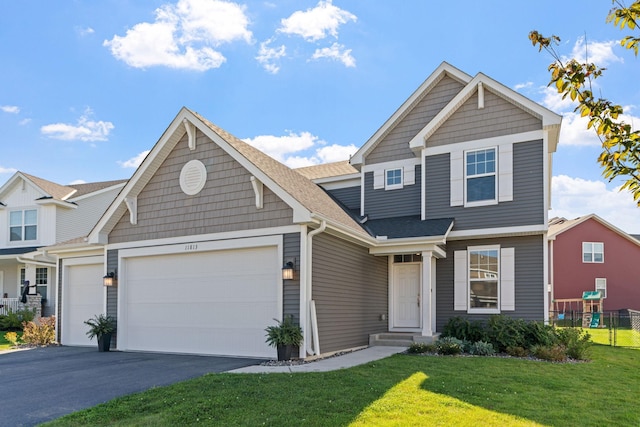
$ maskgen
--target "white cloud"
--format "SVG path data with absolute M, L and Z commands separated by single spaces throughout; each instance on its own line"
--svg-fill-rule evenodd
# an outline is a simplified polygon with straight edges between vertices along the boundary
M 342 45 L 337 43 L 333 43 L 332 47 L 318 49 L 313 53 L 312 59 L 316 59 L 325 58 L 333 59 L 343 63 L 347 67 L 355 67 L 356 63 L 355 59 L 351 54 L 352 49 L 347 49 Z
M 222 0 L 179 0 L 175 5 L 167 4 L 155 10 L 156 18 L 153 23 L 142 22 L 127 31 L 125 36 L 114 35 L 113 39 L 104 41 L 103 45 L 109 48 L 115 57 L 133 67 L 142 68 L 153 66 L 165 66 L 173 68 L 201 71 L 219 67 L 227 60 L 221 53 L 214 49 L 223 44 L 241 40 L 251 44 L 253 34 L 248 30 L 249 20 L 245 13 L 245 6 Z
M 351 21 L 357 21 L 357 17 L 348 11 L 340 9 L 332 4 L 331 0 L 325 1 L 320 1 L 316 6 L 305 11 L 297 11 L 287 18 L 281 19 L 281 26 L 277 31 L 291 35 L 297 35 L 302 37 L 308 41 L 315 41 L 323 39 L 330 35 L 336 38 L 338 37 L 338 27 Z
M 83 184 L 87 183 L 86 182 L 85 180 L 79 179 L 77 180 L 75 180 L 69 183 L 68 185 Z
M 114 125 L 110 122 L 100 121 L 95 121 L 90 119 L 94 112 L 88 107 L 75 124 L 56 123 L 47 125 L 41 127 L 41 133 L 46 136 L 53 139 L 66 140 L 95 141 L 107 141 L 110 132 L 114 129 Z
M 541 101 L 542 105 L 551 110 L 557 113 L 561 113 L 567 111 L 573 111 L 577 105 L 577 103 L 571 100 L 572 99 L 568 96 L 563 99 L 562 94 L 557 91 L 556 87 L 554 85 L 540 88 L 543 95 L 543 99 Z
M 0 173 L 3 174 L 12 174 L 18 171 L 14 168 L 9 168 L 1 167 L 0 165 Z
M 118 161 L 117 163 L 123 168 L 138 168 L 142 162 L 146 157 L 149 154 L 150 150 L 145 150 L 136 156 L 125 161 Z
M 17 123 L 22 126 L 26 125 L 31 122 L 31 119 L 30 118 L 26 118 L 21 120 Z
M 256 59 L 263 67 L 266 71 L 272 74 L 276 74 L 281 69 L 276 63 L 278 60 L 286 55 L 286 48 L 283 44 L 277 48 L 268 47 L 273 40 L 272 38 L 260 43 L 260 49 L 258 55 Z
M 533 86 L 533 82 L 529 81 L 528 82 L 516 84 L 514 87 L 515 90 L 519 90 L 529 88 Z
M 328 163 L 346 160 L 348 160 L 359 148 L 352 144 L 347 146 L 343 146 L 334 144 L 330 146 L 325 146 L 317 150 L 317 156 L 321 162 L 318 163 Z
M 550 218 L 555 216 L 564 217 L 570 219 L 594 213 L 627 233 L 640 234 L 640 209 L 633 200 L 631 193 L 626 190 L 619 191 L 619 187 L 609 190 L 604 181 L 593 181 L 561 175 L 552 177 L 552 209 L 549 214 Z
M 77 33 L 82 37 L 95 33 L 95 31 L 94 29 L 90 27 L 85 27 L 87 28 L 76 28 Z
M 20 112 L 20 108 L 18 106 L 4 105 L 5 106 L 0 106 L 0 110 L 6 113 L 14 114 L 18 114 Z
M 589 62 L 590 63 L 594 63 L 601 67 L 606 66 L 614 62 L 624 62 L 623 58 L 616 55 L 613 51 L 613 46 L 619 46 L 619 41 L 606 41 L 602 42 L 590 41 L 585 41 L 585 37 L 581 37 L 576 40 L 571 53 L 570 56 L 562 58 L 564 62 L 572 58 L 581 63 Z

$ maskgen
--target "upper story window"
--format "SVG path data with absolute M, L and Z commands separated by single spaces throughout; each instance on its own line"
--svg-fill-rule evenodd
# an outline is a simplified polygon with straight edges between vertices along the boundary
M 482 202 L 495 202 L 497 199 L 496 152 L 495 148 L 469 151 L 465 152 L 465 163 L 466 203 L 475 204 L 473 203 L 485 204 Z
M 24 241 L 37 240 L 37 210 L 33 209 L 30 210 L 10 211 L 10 222 L 9 226 L 10 230 L 10 241 Z
M 582 255 L 583 263 L 604 263 L 604 244 L 601 242 L 582 242 Z
M 396 168 L 394 169 L 389 169 L 385 170 L 385 189 L 403 188 L 403 168 Z

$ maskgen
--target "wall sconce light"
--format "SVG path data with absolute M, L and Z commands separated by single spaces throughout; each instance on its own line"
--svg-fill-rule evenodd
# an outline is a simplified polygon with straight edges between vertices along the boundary
M 117 283 L 117 277 L 115 273 L 116 272 L 108 272 L 103 278 L 103 285 L 108 287 L 115 286 Z
M 294 268 L 295 266 L 293 261 L 288 261 L 287 263 L 286 261 L 282 269 L 282 279 L 285 280 L 293 280 L 294 276 Z

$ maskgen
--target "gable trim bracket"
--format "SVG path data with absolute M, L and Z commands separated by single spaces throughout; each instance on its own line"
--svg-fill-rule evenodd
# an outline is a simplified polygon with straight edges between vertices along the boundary
M 124 200 L 128 210 L 129 210 L 130 216 L 130 222 L 133 226 L 137 224 L 137 197 L 126 197 Z
M 264 186 L 263 183 L 254 176 L 251 176 L 250 178 L 253 190 L 255 194 L 255 204 L 257 209 L 262 209 L 264 200 L 263 199 L 263 190 Z
M 196 126 L 192 123 L 186 118 L 184 118 L 183 121 L 188 137 L 188 146 L 191 151 L 194 151 L 196 148 Z

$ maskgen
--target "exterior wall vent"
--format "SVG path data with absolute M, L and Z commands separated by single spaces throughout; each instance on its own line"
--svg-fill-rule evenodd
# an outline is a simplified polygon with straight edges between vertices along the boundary
M 180 175 L 180 186 L 183 192 L 188 195 L 196 195 L 202 190 L 206 182 L 207 174 L 205 165 L 200 160 L 191 160 L 183 166 Z

